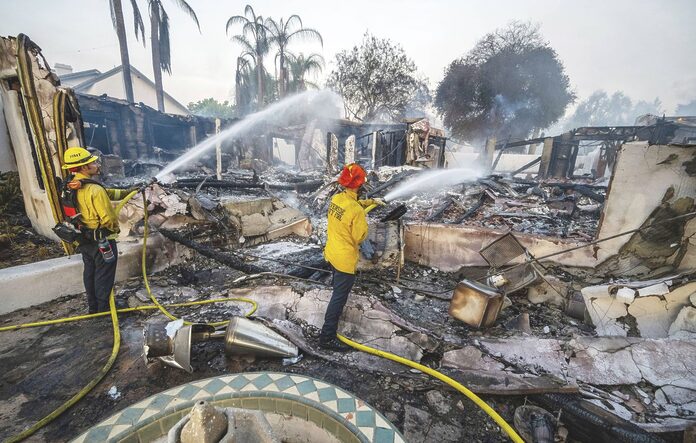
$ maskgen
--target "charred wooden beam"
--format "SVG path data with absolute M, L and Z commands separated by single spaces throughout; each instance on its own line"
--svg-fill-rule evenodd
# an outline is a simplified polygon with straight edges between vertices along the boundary
M 541 162 L 541 156 L 540 156 L 516 170 L 511 173 L 512 177 L 513 176 L 524 171 L 540 162 Z
M 250 274 L 255 274 L 269 271 L 268 269 L 246 263 L 241 259 L 233 254 L 223 253 L 189 239 L 185 237 L 178 232 L 159 228 L 159 232 L 168 239 L 174 241 L 192 249 L 203 255 L 231 268 Z
M 462 222 L 476 213 L 483 205 L 486 199 L 487 195 L 486 193 L 481 193 L 477 202 L 467 211 L 454 222 L 456 224 L 462 223 Z
M 577 395 L 550 393 L 531 397 L 532 401 L 539 404 L 549 411 L 562 411 L 562 420 L 570 431 L 570 435 L 574 440 L 598 442 L 630 442 L 653 443 L 665 442 L 660 437 L 651 434 L 632 423 L 594 404 L 582 399 Z
M 298 192 L 312 192 L 316 190 L 324 184 L 323 180 L 315 180 L 311 181 L 307 181 L 299 183 L 279 184 L 267 184 L 268 188 L 272 189 L 283 190 L 294 190 Z
M 427 216 L 426 221 L 433 221 L 438 219 L 453 203 L 453 199 L 449 196 L 444 203 L 432 214 L 428 217 Z
M 187 188 L 196 187 L 202 184 L 202 187 L 223 188 L 250 189 L 254 189 L 264 188 L 264 183 L 240 182 L 221 180 L 190 179 L 189 179 L 184 180 L 178 180 L 172 184 L 173 187 L 178 188 Z

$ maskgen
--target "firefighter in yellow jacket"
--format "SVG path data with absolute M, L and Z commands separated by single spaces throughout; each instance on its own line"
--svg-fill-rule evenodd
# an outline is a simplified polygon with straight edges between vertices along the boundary
M 385 204 L 381 199 L 358 200 L 359 189 L 366 182 L 366 174 L 363 168 L 356 163 L 345 165 L 338 179 L 338 183 L 343 187 L 343 191 L 333 196 L 330 203 L 327 216 L 328 220 L 327 241 L 324 251 L 324 256 L 331 266 L 333 271 L 333 290 L 331 299 L 326 310 L 324 322 L 319 339 L 320 346 L 324 348 L 343 351 L 351 348 L 339 341 L 336 337 L 338 322 L 355 280 L 355 275 L 359 254 L 360 243 L 367 239 L 368 227 L 365 208 L 373 204 Z
M 66 184 L 66 188 L 76 193 L 76 209 L 79 215 L 73 222 L 82 233 L 78 241 L 84 265 L 83 280 L 87 296 L 89 313 L 109 311 L 109 298 L 115 279 L 118 253 L 115 239 L 120 230 L 117 216 L 110 200 L 122 200 L 131 190 L 107 189 L 93 178 L 100 173 L 99 159 L 83 147 L 72 147 L 65 150 L 63 169 L 68 169 L 73 176 Z

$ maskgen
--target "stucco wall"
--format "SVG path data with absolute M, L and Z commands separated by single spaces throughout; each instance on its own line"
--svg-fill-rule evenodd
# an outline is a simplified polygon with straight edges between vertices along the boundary
M 5 119 L 2 94 L 0 94 L 0 172 L 15 171 L 17 170 L 16 161 L 12 151 L 12 147 L 10 142 L 8 130 Z

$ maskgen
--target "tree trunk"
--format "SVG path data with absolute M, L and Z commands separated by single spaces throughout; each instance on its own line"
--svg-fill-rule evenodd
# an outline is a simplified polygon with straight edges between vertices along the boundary
M 122 72 L 126 98 L 129 103 L 134 103 L 134 97 L 131 74 L 126 34 L 123 16 L 121 0 L 112 0 L 116 19 L 116 30 L 119 43 L 122 68 Z
M 287 92 L 287 72 L 285 66 L 285 60 L 284 53 L 281 49 L 280 53 L 279 64 L 279 82 L 280 80 L 279 89 L 279 98 L 282 99 L 284 98 Z
M 162 75 L 160 63 L 159 38 L 158 32 L 159 28 L 159 11 L 155 10 L 156 6 L 153 1 L 150 12 L 151 30 L 151 37 L 152 59 L 155 84 L 158 110 L 161 112 L 165 112 L 162 79 Z
M 258 90 L 257 109 L 259 110 L 263 109 L 264 103 L 264 97 L 265 93 L 263 73 L 263 66 L 262 57 L 258 55 L 257 68 L 257 76 Z

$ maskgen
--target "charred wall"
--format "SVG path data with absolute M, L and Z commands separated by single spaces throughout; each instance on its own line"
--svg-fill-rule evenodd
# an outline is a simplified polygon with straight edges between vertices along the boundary
M 84 123 L 85 144 L 97 148 L 105 154 L 115 154 L 125 159 L 152 158 L 162 153 L 154 148 L 157 148 L 167 154 L 177 155 L 215 133 L 215 119 L 191 115 L 185 116 L 162 113 L 143 104 L 130 104 L 125 101 L 104 96 L 96 96 L 85 94 L 77 94 L 80 109 Z M 225 120 L 220 123 L 222 129 L 234 123 L 235 120 Z

